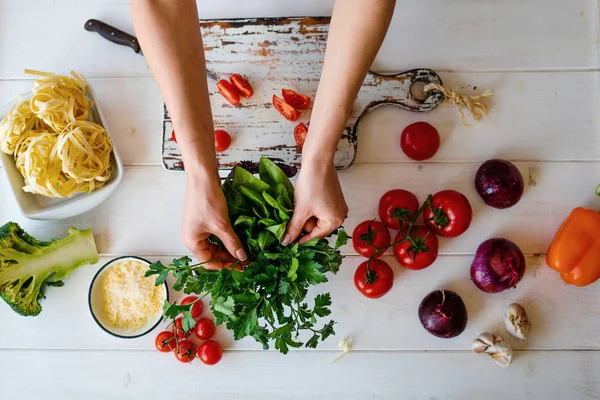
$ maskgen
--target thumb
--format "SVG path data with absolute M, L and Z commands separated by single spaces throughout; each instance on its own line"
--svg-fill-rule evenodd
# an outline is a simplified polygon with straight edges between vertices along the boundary
M 282 241 L 282 245 L 287 245 L 295 240 L 300 234 L 306 222 L 309 218 L 306 213 L 296 210 L 293 214 L 291 219 L 288 223 L 286 233 Z
M 241 261 L 246 261 L 247 257 L 246 253 L 238 237 L 229 223 L 227 226 L 214 233 L 220 238 L 228 252 L 235 257 Z

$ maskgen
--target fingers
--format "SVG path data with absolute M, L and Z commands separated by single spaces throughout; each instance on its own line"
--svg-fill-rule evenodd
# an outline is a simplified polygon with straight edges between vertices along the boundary
M 317 221 L 315 217 L 311 217 L 311 218 L 307 220 L 305 224 L 303 230 L 308 233 L 309 233 L 316 227 L 317 223 Z
M 229 223 L 228 222 L 215 229 L 215 234 L 220 238 L 228 252 L 239 260 L 244 262 L 247 258 L 246 253 L 238 237 Z
M 309 233 L 301 238 L 299 241 L 300 244 L 304 243 L 316 237 L 320 238 L 324 238 L 330 234 L 340 226 L 329 223 L 323 223 L 323 225 L 319 225 L 317 222 L 317 226 Z
M 288 223 L 286 232 L 282 241 L 282 245 L 287 245 L 295 241 L 300 234 L 305 224 L 310 217 L 304 213 L 300 211 L 296 210 L 293 214 L 291 219 Z

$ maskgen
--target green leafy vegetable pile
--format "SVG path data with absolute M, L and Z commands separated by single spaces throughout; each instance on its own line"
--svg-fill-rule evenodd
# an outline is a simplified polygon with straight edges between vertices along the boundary
M 311 305 L 305 301 L 309 286 L 327 282 L 326 273 L 337 273 L 343 260 L 338 248 L 346 243 L 348 237 L 343 229 L 338 230 L 335 246 L 331 247 L 326 239 L 315 239 L 303 244 L 282 245 L 281 241 L 293 212 L 294 188 L 285 173 L 269 159 L 261 158 L 259 165 L 259 179 L 241 167 L 236 167 L 232 180 L 226 180 L 222 186 L 227 201 L 231 222 L 245 247 L 251 263 L 239 272 L 232 267 L 217 271 L 206 270 L 200 263 L 192 265 L 189 257 L 178 258 L 166 267 L 160 262 L 152 263 L 146 276 L 157 275 L 156 285 L 163 284 L 170 272 L 176 279 L 174 290 L 182 290 L 187 294 L 193 293 L 211 296 L 210 306 L 217 325 L 224 324 L 232 331 L 236 341 L 250 335 L 267 349 L 272 340 L 276 349 L 285 354 L 289 351 L 289 347 L 305 347 L 315 348 L 319 342 L 334 334 L 334 320 L 317 327 L 317 318 L 330 315 L 331 297 L 329 293 L 317 295 Z M 164 316 L 173 319 L 183 312 L 182 328 L 187 332 L 194 324 L 191 314 L 191 305 L 170 305 L 166 303 Z M 312 336 L 303 344 L 298 338 L 301 331 L 308 331 Z

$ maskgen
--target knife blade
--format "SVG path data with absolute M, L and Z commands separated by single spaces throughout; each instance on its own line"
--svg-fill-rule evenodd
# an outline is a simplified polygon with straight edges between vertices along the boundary
M 98 33 L 101 36 L 111 42 L 116 44 L 132 48 L 134 52 L 143 56 L 142 50 L 136 37 L 118 29 L 110 25 L 96 19 L 91 19 L 85 22 L 84 28 L 86 31 Z M 206 74 L 208 78 L 216 82 L 220 80 L 214 71 L 208 70 L 207 69 Z

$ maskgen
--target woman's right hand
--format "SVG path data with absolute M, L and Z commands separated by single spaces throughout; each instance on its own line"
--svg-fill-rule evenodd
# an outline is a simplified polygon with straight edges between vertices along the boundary
M 216 261 L 202 265 L 207 269 L 221 269 L 230 265 L 232 257 L 241 261 L 245 261 L 247 257 L 244 249 L 239 239 L 235 233 L 229 221 L 227 205 L 218 177 L 211 179 L 200 178 L 190 173 L 187 177 L 186 190 L 181 233 L 183 243 L 189 248 L 200 263 L 217 259 L 229 259 L 229 261 Z M 216 235 L 223 243 L 227 251 L 222 250 L 208 241 L 208 237 L 212 234 Z

